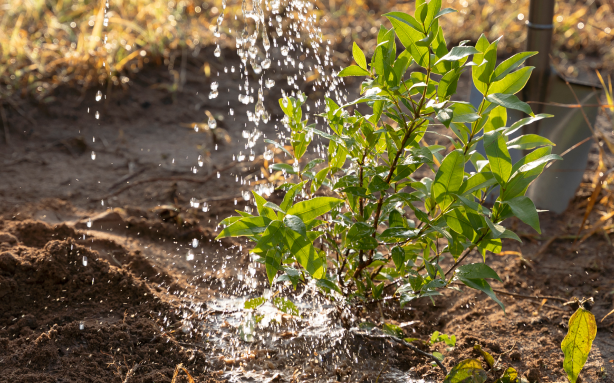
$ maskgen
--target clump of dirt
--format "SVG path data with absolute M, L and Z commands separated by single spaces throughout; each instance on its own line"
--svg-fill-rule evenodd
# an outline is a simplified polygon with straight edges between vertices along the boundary
M 25 221 L 16 224 L 13 228 L 21 244 L 3 244 L 0 260 L 0 369 L 3 381 L 20 382 L 123 382 L 129 371 L 135 368 L 139 371 L 131 376 L 130 382 L 147 382 L 170 381 L 176 365 L 183 363 L 194 378 L 201 382 L 216 382 L 211 372 L 211 364 L 203 350 L 186 350 L 176 340 L 160 332 L 162 317 L 170 323 L 180 323 L 182 310 L 156 291 L 161 289 L 135 276 L 129 269 L 147 269 L 146 260 L 138 257 L 130 263 L 131 267 L 116 267 L 98 256 L 97 252 L 76 243 L 74 230 L 62 225 L 51 227 L 41 222 Z
M 78 235 L 73 228 L 63 224 L 52 226 L 40 221 L 29 220 L 26 220 L 10 224 L 7 227 L 10 232 L 17 237 L 18 240 L 26 246 L 39 248 L 45 246 L 45 244 L 54 239 L 59 240 L 63 240 L 69 238 L 76 238 Z

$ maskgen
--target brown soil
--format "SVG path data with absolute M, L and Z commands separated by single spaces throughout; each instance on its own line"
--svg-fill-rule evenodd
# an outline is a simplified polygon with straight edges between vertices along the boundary
M 405 375 L 440 382 L 443 375 L 423 357 L 391 341 L 342 332 L 336 311 L 321 303 L 308 303 L 327 315 L 330 334 L 313 330 L 318 317 L 306 313 L 302 319 L 279 316 L 276 325 L 262 330 L 253 343 L 239 341 L 237 325 L 246 314 L 224 310 L 224 298 L 262 292 L 266 285 L 259 269 L 252 280 L 249 270 L 251 265 L 244 241 L 213 242 L 218 221 L 245 205 L 240 191 L 251 189 L 261 177 L 262 157 L 240 163 L 219 173 L 239 151 L 248 154 L 241 132 L 253 129 L 246 117 L 247 108 L 236 101 L 238 73 L 220 77 L 220 96 L 212 100 L 205 98 L 210 80 L 202 77 L 202 62 L 212 53 L 206 52 L 188 62 L 187 81 L 182 90 L 171 95 L 159 84 L 172 82 L 165 70 L 150 68 L 140 73 L 127 91 L 117 91 L 99 103 L 93 102 L 95 89 L 82 98 L 71 90 L 59 90 L 57 102 L 44 106 L 21 103 L 36 125 L 8 109 L 11 144 L 0 149 L 0 343 L 0 382 L 170 382 L 177 365 L 181 363 L 197 382 L 234 381 L 360 381 L 406 381 Z M 400 310 L 396 302 L 368 308 L 360 313 L 364 320 L 405 324 L 406 336 L 427 340 L 434 330 L 458 336 L 457 347 L 447 352 L 440 343 L 430 348 L 417 341 L 416 346 L 444 353 L 446 367 L 472 355 L 477 342 L 504 366 L 511 365 L 530 378 L 546 382 L 565 382 L 560 347 L 571 312 L 560 301 L 522 298 L 499 294 L 507 312 L 482 294 L 466 290 L 462 293 L 451 291 L 431 302 L 425 299 Z M 584 187 L 563 215 L 541 214 L 543 234 L 535 237 L 525 226 L 512 222 L 523 235 L 524 244 L 506 243 L 504 250 L 522 253 L 488 258 L 504 281 L 492 287 L 526 296 L 595 297 L 594 313 L 598 320 L 614 308 L 614 248 L 604 234 L 597 234 L 575 248 L 569 239 L 555 240 L 538 256 L 539 249 L 553 236 L 575 235 L 584 211 L 575 207 L 588 196 Z M 602 321 L 582 378 L 586 382 L 614 382 L 614 318 Z M 181 125 L 206 121 L 205 109 L 218 116 L 219 129 L 215 137 Z M 287 73 L 276 73 L 278 86 L 267 98 L 267 108 L 277 120 L 279 111 L 274 102 Z M 275 122 L 259 127 L 267 137 L 275 137 Z M 192 198 L 208 203 L 209 211 L 189 206 Z M 210 63 L 215 71 L 239 62 Z M 599 206 L 589 219 L 589 224 L 599 220 Z M 254 150 L 259 156 L 263 150 L 261 138 Z M 204 167 L 197 166 L 197 156 L 204 156 Z M 235 108 L 234 116 L 228 116 L 228 103 Z M 102 113 L 99 120 L 93 116 L 97 109 Z M 321 89 L 309 96 L 321 97 Z M 192 250 L 193 261 L 185 257 Z

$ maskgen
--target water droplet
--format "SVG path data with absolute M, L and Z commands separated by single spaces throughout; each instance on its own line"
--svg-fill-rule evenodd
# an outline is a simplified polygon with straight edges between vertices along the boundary
M 262 61 L 262 68 L 265 69 L 269 69 L 271 65 L 271 60 L 268 58 Z
M 192 241 L 192 247 L 196 248 L 198 246 L 199 242 L 199 240 L 195 238 Z
M 84 330 L 84 322 L 80 321 L 79 324 L 79 330 Z
M 83 256 L 82 261 L 83 266 L 87 266 L 88 262 L 87 256 Z
M 216 57 L 220 57 L 221 55 L 221 50 L 219 44 L 214 51 L 214 56 Z
M 275 14 L 279 13 L 280 7 L 280 0 L 271 0 L 271 4 L 270 2 L 272 13 Z
M 187 261 L 191 261 L 194 260 L 194 252 L 191 250 L 189 250 L 186 255 L 186 259 Z
M 219 94 L 220 93 L 216 90 L 212 90 L 209 94 L 208 98 L 211 99 L 217 98 Z
M 263 101 L 264 98 L 262 89 L 260 89 L 258 93 L 258 102 L 256 103 L 255 110 L 255 115 L 257 121 L 265 112 L 266 112 Z
M 198 208 L 200 206 L 200 202 L 195 198 L 194 197 L 190 199 L 190 206 L 194 208 Z
M 267 79 L 265 82 L 265 86 L 270 89 L 271 88 L 275 85 L 275 81 L 272 79 Z
M 281 52 L 283 56 L 287 56 L 289 52 L 289 48 L 286 46 L 282 46 L 281 48 Z
M 202 160 L 202 155 L 199 155 L 197 160 L 199 167 L 202 167 L 204 163 L 203 158 Z
M 229 115 L 234 115 L 234 110 L 235 109 L 231 108 L 229 110 Z
M 288 99 L 285 95 L 282 100 L 282 105 L 283 103 L 284 108 L 288 107 L 289 100 Z
M 210 115 L 208 122 L 208 126 L 210 130 L 213 130 L 217 128 L 217 123 L 215 119 L 211 116 Z
M 96 159 L 96 154 L 93 150 L 91 153 L 91 159 L 94 160 Z
M 254 154 L 253 149 L 250 153 L 249 157 L 249 161 L 254 161 L 255 159 L 255 152 Z
M 86 225 L 89 229 L 90 228 L 92 227 L 92 223 L 91 219 L 88 219 L 88 223 L 87 221 Z
M 276 34 L 277 32 L 278 37 L 282 37 L 283 35 L 283 30 L 280 24 L 276 29 Z
M 293 169 L 295 172 L 299 172 L 300 168 L 298 161 L 294 160 L 296 161 L 293 164 Z
M 98 111 L 96 111 L 95 114 L 95 118 L 98 119 L 99 119 L 100 115 Z
M 102 98 L 102 93 L 99 89 L 96 94 L 96 97 L 95 98 L 97 102 L 101 100 Z
M 268 161 L 271 161 L 274 157 L 274 152 L 271 150 L 265 150 L 265 152 L 263 154 L 263 158 Z

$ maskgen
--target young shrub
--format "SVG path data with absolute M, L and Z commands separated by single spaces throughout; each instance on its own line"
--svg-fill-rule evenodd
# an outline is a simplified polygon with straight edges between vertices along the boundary
M 282 98 L 280 103 L 293 152 L 285 151 L 294 161 L 294 166 L 281 162 L 271 167 L 295 176 L 297 183 L 286 183 L 281 187 L 286 193 L 282 203 L 277 205 L 254 193 L 258 216 L 245 213 L 225 219 L 218 238 L 246 236 L 255 244 L 252 252 L 265 267 L 270 283 L 285 281 L 295 286 L 313 283 L 333 300 L 348 303 L 357 300 L 371 300 L 394 294 L 402 306 L 417 298 L 434 296 L 457 281 L 484 292 L 502 306 L 487 281 L 500 278 L 486 263 L 488 252 L 500 252 L 503 237 L 521 241 L 516 234 L 503 226 L 505 220 L 515 216 L 540 232 L 538 213 L 532 201 L 523 194 L 550 161 L 562 158 L 551 153 L 552 143 L 543 137 L 531 134 L 509 139 L 510 135 L 526 125 L 549 116 L 532 114 L 531 107 L 514 96 L 525 86 L 533 67 L 522 67 L 523 62 L 537 52 L 519 53 L 496 66 L 498 40 L 490 42 L 482 35 L 474 47 L 462 43 L 448 51 L 440 23 L 441 16 L 454 11 L 448 8 L 441 10 L 441 0 L 418 1 L 414 16 L 398 12 L 385 14 L 393 28 L 380 27 L 377 47 L 369 64 L 360 48 L 354 43 L 353 56 L 356 64 L 343 69 L 338 75 L 366 77 L 361 86 L 361 97 L 342 106 L 327 97 L 324 117 L 329 127 L 325 132 L 308 123 L 302 112 L 303 96 Z M 474 84 L 485 97 L 477 110 L 469 103 L 453 100 L 461 72 L 471 70 Z M 301 168 L 300 163 L 315 134 L 329 143 L 326 155 L 311 161 Z M 449 146 L 427 145 L 423 139 L 438 124 L 446 127 Z M 530 116 L 505 127 L 508 109 L 521 110 Z M 464 264 L 465 257 L 475 247 L 484 255 L 484 263 Z M 512 164 L 509 149 L 521 149 L 529 152 L 519 161 Z M 364 102 L 372 109 L 370 114 L 362 115 L 355 107 L 351 115 L 347 108 Z M 501 191 L 490 209 L 483 203 L 496 187 Z M 485 145 L 486 158 L 475 150 L 480 140 Z M 450 257 L 454 264 L 444 271 L 440 263 Z M 406 48 L 397 54 L 395 36 Z

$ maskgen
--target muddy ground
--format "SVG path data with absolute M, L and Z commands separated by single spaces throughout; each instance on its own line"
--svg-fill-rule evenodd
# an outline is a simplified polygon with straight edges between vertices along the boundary
M 0 147 L 0 382 L 170 382 L 179 364 L 198 382 L 235 381 L 375 382 L 442 381 L 442 373 L 425 358 L 389 340 L 343 330 L 337 311 L 323 302 L 282 290 L 302 309 L 302 318 L 284 316 L 269 305 L 260 309 L 267 320 L 256 330 L 253 343 L 240 340 L 237 327 L 248 315 L 238 308 L 246 295 L 261 294 L 267 287 L 261 272 L 250 260 L 243 241 L 214 242 L 217 223 L 235 210 L 247 207 L 241 192 L 263 186 L 263 137 L 275 138 L 279 112 L 277 97 L 288 73 L 275 73 L 277 84 L 265 101 L 273 120 L 263 127 L 254 150 L 256 157 L 251 161 L 243 131 L 254 131 L 245 114 L 249 107 L 237 102 L 239 73 L 207 78 L 202 73 L 203 63 L 208 60 L 214 73 L 238 64 L 227 51 L 227 59 L 211 61 L 211 48 L 188 60 L 186 82 L 181 90 L 170 94 L 165 85 L 173 82 L 167 70 L 151 67 L 134 76 L 127 90 L 115 90 L 97 103 L 94 88 L 85 94 L 69 89 L 58 89 L 55 102 L 43 106 L 20 100 L 22 115 L 7 107 L 10 143 Z M 584 212 L 580 207 L 587 196 L 593 161 L 575 200 L 564 214 L 542 213 L 540 236 L 515 221 L 524 243 L 505 243 L 506 255 L 490 256 L 490 263 L 504 280 L 492 287 L 520 296 L 498 294 L 506 307 L 505 314 L 495 302 L 474 291 L 449 292 L 431 302 L 425 299 L 401 309 L 395 303 L 363 308 L 360 321 L 402 324 L 407 336 L 427 340 L 434 331 L 457 335 L 456 348 L 447 351 L 440 343 L 429 349 L 443 352 L 446 367 L 472 355 L 476 342 L 500 360 L 500 366 L 513 366 L 532 381 L 565 382 L 560 346 L 572 311 L 559 300 L 527 299 L 522 296 L 595 297 L 594 315 L 599 320 L 614 307 L 614 248 L 606 234 L 598 233 L 579 245 L 572 245 Z M 614 317 L 602 321 L 582 378 L 583 382 L 614 382 Z M 216 134 L 192 128 L 193 123 L 207 123 L 206 110 L 218 118 Z M 210 100 L 207 96 L 212 79 L 220 82 L 220 97 Z M 312 101 L 322 96 L 323 90 L 306 87 Z M 588 221 L 597 222 L 602 213 L 599 206 Z M 181 369 L 176 381 L 187 381 L 187 374 Z M 234 163 L 241 151 L 247 158 Z M 458 87 L 468 94 L 468 83 Z M 283 197 L 276 191 L 271 198 Z

